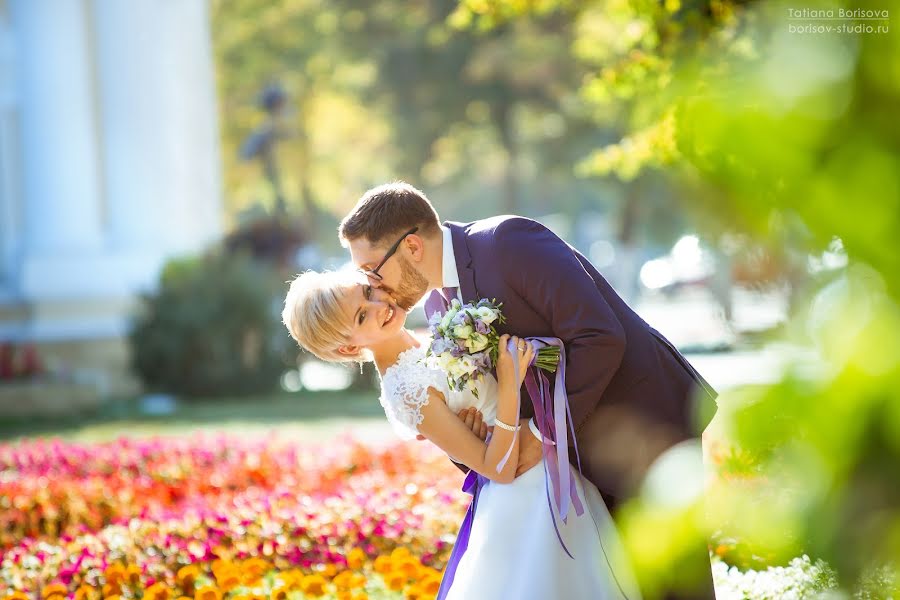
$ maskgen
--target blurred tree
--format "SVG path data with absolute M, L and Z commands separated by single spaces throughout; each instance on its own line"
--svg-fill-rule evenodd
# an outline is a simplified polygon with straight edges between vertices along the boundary
M 722 398 L 720 420 L 739 450 L 749 456 L 757 481 L 749 486 L 729 480 L 715 488 L 710 506 L 716 522 L 738 527 L 739 539 L 769 563 L 784 561 L 804 549 L 837 567 L 844 589 L 850 589 L 874 565 L 887 564 L 900 571 L 900 404 L 896 400 L 900 377 L 900 348 L 892 339 L 900 329 L 900 258 L 895 241 L 900 233 L 900 122 L 895 118 L 900 99 L 900 36 L 890 31 L 883 7 L 869 2 L 817 4 L 809 8 L 871 10 L 884 19 L 856 24 L 843 35 L 805 34 L 790 30 L 788 18 L 790 5 L 779 2 L 758 3 L 617 0 L 579 3 L 577 53 L 596 69 L 581 90 L 601 125 L 615 119 L 624 124 L 620 140 L 600 148 L 579 165 L 580 173 L 632 179 L 650 167 L 660 167 L 680 190 L 686 207 L 702 218 L 711 232 L 731 231 L 771 249 L 781 248 L 784 262 L 800 260 L 779 270 L 806 274 L 809 248 L 837 244 L 845 250 L 849 268 L 808 303 L 807 331 L 828 363 L 822 372 L 791 369 L 781 383 Z M 624 532 L 649 593 L 684 570 L 681 549 L 709 531 L 697 505 L 674 506 L 642 498 L 623 517 Z M 459 8 L 474 25 L 491 27 L 537 13 L 571 10 L 573 3 L 562 0 L 464 0 Z M 873 597 L 890 597 L 891 589 L 878 589 Z

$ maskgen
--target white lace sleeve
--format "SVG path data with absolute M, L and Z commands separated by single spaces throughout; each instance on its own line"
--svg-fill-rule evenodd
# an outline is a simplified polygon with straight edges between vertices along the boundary
M 428 390 L 431 386 L 446 396 L 449 392 L 446 376 L 443 372 L 429 367 L 420 361 L 422 353 L 401 354 L 397 363 L 389 368 L 382 379 L 380 402 L 393 429 L 402 440 L 414 439 L 418 432 L 418 425 L 424 420 L 420 409 L 429 402 Z

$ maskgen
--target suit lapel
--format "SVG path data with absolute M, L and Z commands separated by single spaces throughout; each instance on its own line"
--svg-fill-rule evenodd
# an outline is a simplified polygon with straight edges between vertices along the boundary
M 460 294 L 464 302 L 470 302 L 478 300 L 478 294 L 475 286 L 474 271 L 472 267 L 472 258 L 469 249 L 466 237 L 465 224 L 447 221 L 443 224 L 451 230 L 451 236 L 456 264 L 460 283 Z

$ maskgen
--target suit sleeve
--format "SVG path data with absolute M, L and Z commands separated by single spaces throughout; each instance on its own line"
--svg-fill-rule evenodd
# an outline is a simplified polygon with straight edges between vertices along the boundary
M 511 218 L 496 227 L 494 238 L 499 263 L 507 285 L 550 323 L 553 335 L 563 341 L 566 351 L 566 386 L 575 429 L 579 428 L 603 399 L 603 394 L 622 361 L 626 345 L 624 329 L 590 275 L 566 243 L 541 224 L 525 218 Z

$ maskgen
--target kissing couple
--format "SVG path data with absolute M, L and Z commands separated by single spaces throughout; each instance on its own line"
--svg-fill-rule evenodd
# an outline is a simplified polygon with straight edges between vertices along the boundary
M 668 340 L 636 315 L 584 256 L 537 221 L 517 216 L 499 216 L 467 223 L 441 222 L 427 195 L 407 183 L 395 182 L 368 190 L 339 225 L 340 241 L 348 248 L 358 272 L 305 272 L 292 281 L 284 303 L 283 321 L 298 344 L 321 359 L 334 362 L 373 361 L 381 377 L 381 403 L 390 424 L 402 439 L 425 438 L 440 448 L 467 475 L 462 489 L 474 495 L 443 576 L 438 598 L 460 600 L 637 599 L 642 597 L 609 512 L 636 493 L 651 463 L 673 446 L 695 437 L 694 402 L 714 400 L 715 392 Z M 433 331 L 449 312 L 490 299 L 499 303 L 503 318 L 493 321 L 499 339 L 489 372 L 463 385 L 452 385 L 453 376 L 427 357 L 432 340 L 419 338 L 405 326 L 406 312 L 426 296 L 425 312 Z M 673 585 L 662 597 L 673 600 L 714 598 L 708 551 L 702 543 L 685 558 L 686 585 Z M 559 349 L 559 367 L 548 379 L 533 364 L 540 348 L 549 344 Z

